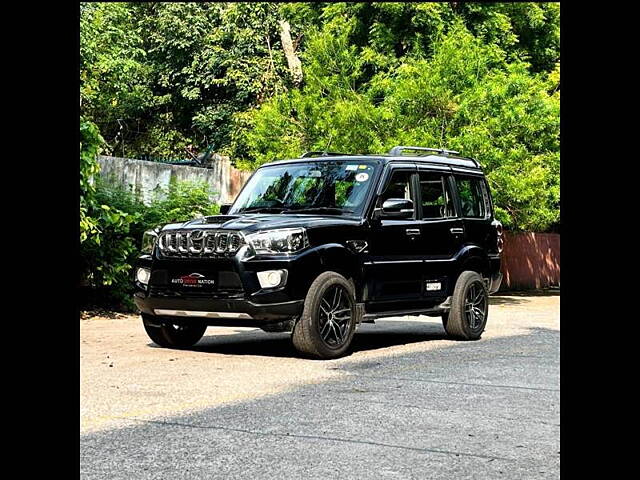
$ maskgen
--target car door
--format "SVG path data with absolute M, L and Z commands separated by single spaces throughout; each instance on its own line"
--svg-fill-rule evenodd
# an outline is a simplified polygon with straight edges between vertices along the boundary
M 411 302 L 420 297 L 422 289 L 421 282 L 421 272 L 422 258 L 419 244 L 420 228 L 415 209 L 417 194 L 415 187 L 416 166 L 412 164 L 388 165 L 375 201 L 375 208 L 381 208 L 384 201 L 390 198 L 404 198 L 412 200 L 414 204 L 414 213 L 412 217 L 403 219 L 383 218 L 372 220 L 369 238 L 369 254 L 364 266 L 368 292 L 366 301 L 376 303 L 394 303 L 400 310 L 403 303 Z M 373 311 L 376 306 L 369 305 L 367 309 Z
M 466 244 L 477 245 L 486 252 L 490 250 L 490 244 L 493 232 L 491 223 L 492 219 L 491 207 L 486 182 L 482 175 L 474 175 L 467 173 L 454 172 L 454 175 L 460 213 L 463 222 L 464 234 L 464 241 Z
M 425 166 L 419 166 L 416 189 L 419 195 L 417 210 L 417 215 L 420 231 L 419 241 L 420 253 L 423 259 L 422 270 L 422 298 L 435 300 L 442 299 L 449 295 L 453 287 L 451 280 L 454 274 L 453 269 L 454 259 L 463 247 L 464 231 L 463 221 L 457 214 L 451 174 L 449 167 Z

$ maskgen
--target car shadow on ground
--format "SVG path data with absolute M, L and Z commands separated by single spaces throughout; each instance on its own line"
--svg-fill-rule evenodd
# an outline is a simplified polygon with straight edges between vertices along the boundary
M 431 317 L 420 317 L 420 320 L 408 321 L 378 319 L 375 324 L 362 324 L 356 333 L 351 347 L 347 356 L 360 351 L 367 351 L 421 342 L 447 339 L 444 329 L 439 318 Z M 236 333 L 229 333 L 222 335 L 206 335 L 195 345 L 187 350 L 196 352 L 236 355 L 303 358 L 293 347 L 289 333 L 268 333 L 258 329 L 252 330 L 236 330 Z M 540 291 L 502 292 L 490 297 L 490 305 L 517 305 L 529 303 L 526 297 L 537 296 L 560 296 L 559 290 L 538 290 Z M 151 342 L 147 345 L 152 348 L 162 348 Z M 233 331 L 233 326 L 228 328 Z
M 533 290 L 519 291 L 511 291 L 499 292 L 498 295 L 512 296 L 525 297 L 551 297 L 560 296 L 560 288 L 550 288 L 548 289 Z
M 522 298 L 518 298 L 508 295 L 492 295 L 490 298 L 490 305 L 521 305 L 527 303 L 527 300 Z
M 356 333 L 348 356 L 356 352 L 374 350 L 400 345 L 446 339 L 446 334 L 439 319 L 431 319 L 423 321 L 392 321 L 378 320 L 375 325 L 368 324 L 361 325 Z M 292 345 L 289 333 L 268 333 L 257 329 L 222 335 L 206 335 L 195 345 L 187 350 L 198 352 L 237 355 L 245 355 L 279 357 L 297 357 L 302 358 Z M 152 343 L 148 343 L 150 347 L 160 348 Z
M 527 297 L 551 297 L 560 296 L 560 289 L 546 289 L 544 290 L 516 291 L 501 291 L 490 296 L 490 305 L 519 305 L 527 303 Z

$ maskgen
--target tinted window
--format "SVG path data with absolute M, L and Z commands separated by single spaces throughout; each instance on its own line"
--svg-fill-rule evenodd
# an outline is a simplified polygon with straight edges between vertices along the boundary
M 412 193 L 411 182 L 411 178 L 414 172 L 408 171 L 400 171 L 396 170 L 393 174 L 389 183 L 378 199 L 376 207 L 381 208 L 384 202 L 389 199 L 408 199 L 415 203 L 414 197 Z M 415 219 L 415 210 L 413 219 Z
M 384 201 L 391 198 L 406 199 L 413 200 L 411 196 L 411 190 L 410 188 L 412 172 L 406 171 L 395 171 L 392 175 L 391 181 L 379 198 L 379 206 L 382 206 Z
M 483 182 L 481 179 L 468 177 L 456 177 L 456 182 L 461 205 L 461 216 L 475 218 L 485 218 L 487 209 L 485 202 L 485 198 L 483 186 Z
M 260 168 L 251 178 L 234 203 L 229 213 L 237 213 L 259 209 L 286 210 L 301 210 L 313 208 L 332 208 L 346 213 L 359 212 L 363 209 L 367 193 L 371 186 L 377 164 L 373 162 L 358 160 L 352 162 L 342 161 L 331 162 L 327 161 L 278 165 Z
M 427 219 L 438 218 L 443 218 L 455 216 L 452 199 L 447 184 L 446 179 L 443 175 L 435 173 L 420 172 L 419 176 L 420 180 L 420 184 L 422 211 L 423 218 Z

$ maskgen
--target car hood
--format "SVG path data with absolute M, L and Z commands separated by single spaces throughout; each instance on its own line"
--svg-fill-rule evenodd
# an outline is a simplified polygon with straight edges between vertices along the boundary
M 285 228 L 303 227 L 310 228 L 341 226 L 355 226 L 361 224 L 362 220 L 358 218 L 329 215 L 289 214 L 245 214 L 241 215 L 221 215 L 204 217 L 180 223 L 166 224 L 161 231 L 192 229 L 207 229 L 243 231 L 245 234 L 257 231 Z

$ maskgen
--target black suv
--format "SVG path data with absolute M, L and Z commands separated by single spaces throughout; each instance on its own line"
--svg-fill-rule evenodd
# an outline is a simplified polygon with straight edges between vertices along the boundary
M 333 358 L 343 355 L 349 347 L 358 324 L 387 316 L 416 315 L 441 316 L 446 332 L 453 338 L 471 340 L 480 338 L 488 317 L 488 294 L 497 291 L 501 283 L 500 258 L 502 247 L 502 225 L 495 219 L 488 185 L 478 162 L 448 150 L 398 146 L 385 155 L 352 155 L 312 151 L 297 159 L 267 163 L 255 171 L 231 206 L 223 204 L 220 215 L 171 224 L 145 234 L 136 272 L 134 301 L 141 311 L 145 330 L 151 339 L 162 347 L 187 348 L 202 338 L 207 326 L 253 326 L 271 332 L 291 332 L 293 344 L 300 353 L 317 358 Z

